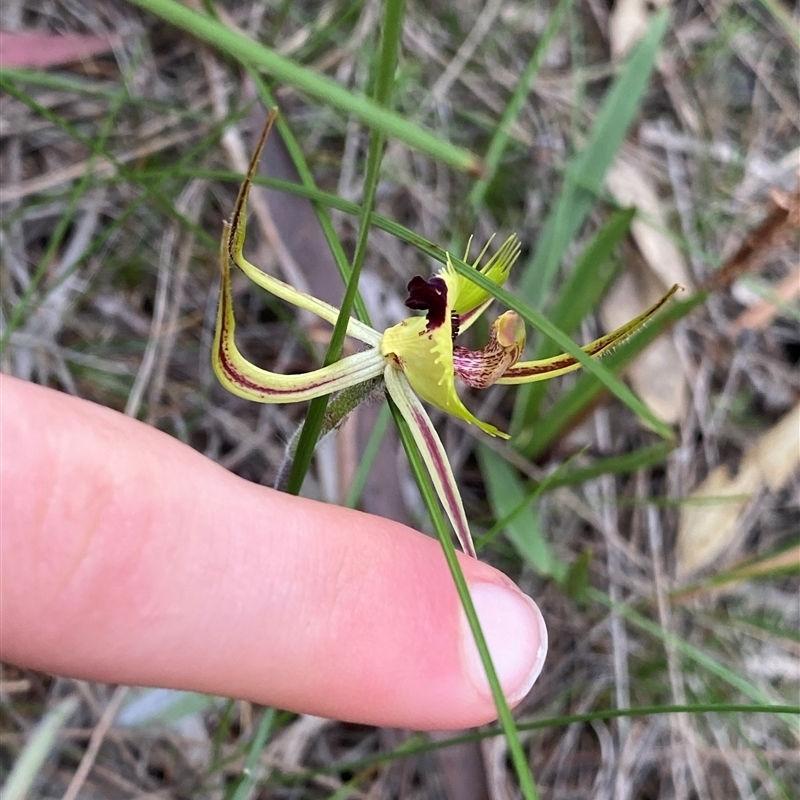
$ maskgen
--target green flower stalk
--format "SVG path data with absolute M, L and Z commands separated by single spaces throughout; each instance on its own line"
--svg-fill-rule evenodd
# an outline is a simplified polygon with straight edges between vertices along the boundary
M 410 317 L 381 332 L 353 318 L 348 319 L 347 334 L 368 347 L 330 365 L 301 374 L 285 375 L 260 368 L 243 357 L 235 342 L 235 321 L 231 293 L 231 264 L 239 268 L 257 285 L 279 298 L 335 324 L 340 310 L 295 288 L 253 266 L 243 255 L 246 230 L 246 205 L 252 182 L 274 115 L 270 117 L 262 133 L 237 198 L 231 221 L 224 224 L 221 245 L 221 284 L 213 353 L 213 368 L 222 385 L 240 397 L 263 403 L 291 403 L 335 393 L 382 377 L 387 391 L 407 422 L 463 550 L 472 556 L 476 555 L 460 494 L 442 443 L 421 400 L 478 427 L 490 435 L 508 438 L 508 434 L 471 414 L 456 392 L 456 378 L 472 388 L 483 389 L 495 384 L 518 384 L 548 379 L 580 368 L 578 361 L 567 353 L 539 361 L 520 361 L 525 345 L 525 327 L 517 312 L 506 311 L 493 322 L 487 344 L 479 351 L 454 344 L 457 337 L 471 326 L 490 305 L 494 297 L 454 270 L 448 254 L 445 266 L 430 278 L 415 276 L 408 285 L 407 307 L 425 314 Z M 504 284 L 520 252 L 519 239 L 513 234 L 481 268 L 488 244 L 472 265 L 498 286 Z M 601 356 L 643 326 L 678 289 L 676 285 L 656 304 L 620 328 L 582 348 L 592 357 Z

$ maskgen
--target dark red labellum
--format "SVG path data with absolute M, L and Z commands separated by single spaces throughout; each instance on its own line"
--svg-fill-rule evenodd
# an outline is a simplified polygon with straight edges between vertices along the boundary
M 441 277 L 434 276 L 427 280 L 419 276 L 414 276 L 407 285 L 409 296 L 405 303 L 408 308 L 415 310 L 427 310 L 428 330 L 440 327 L 444 322 L 447 309 L 447 285 Z

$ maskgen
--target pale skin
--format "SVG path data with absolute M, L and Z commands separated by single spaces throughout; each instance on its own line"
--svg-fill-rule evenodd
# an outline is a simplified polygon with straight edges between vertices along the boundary
M 291 710 L 366 723 L 421 729 L 455 729 L 478 725 L 497 717 L 439 542 L 392 521 L 275 492 L 240 479 L 169 436 L 111 410 L 3 375 L 0 379 L 0 659 L 56 674 L 111 683 L 172 687 L 246 699 Z M 546 631 L 537 608 L 503 574 L 472 558 L 461 557 L 505 691 L 512 704 L 522 700 L 541 669 L 546 649 Z

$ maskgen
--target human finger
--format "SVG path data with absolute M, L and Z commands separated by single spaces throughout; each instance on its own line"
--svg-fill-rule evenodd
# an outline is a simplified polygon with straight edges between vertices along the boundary
M 174 687 L 234 697 L 340 719 L 420 729 L 461 728 L 490 721 L 496 714 L 483 671 L 438 542 L 392 521 L 272 491 L 240 479 L 168 435 L 106 408 L 3 376 L 0 469 L 2 492 L 0 574 L 4 659 L 54 673 L 107 682 Z M 504 576 L 489 566 L 465 557 L 461 559 L 505 691 L 513 703 L 525 695 L 540 671 L 546 648 L 546 631 L 538 608 Z

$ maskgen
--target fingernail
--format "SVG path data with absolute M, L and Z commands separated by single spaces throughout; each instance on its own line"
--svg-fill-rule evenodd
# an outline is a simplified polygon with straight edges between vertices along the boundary
M 528 693 L 541 672 L 547 652 L 547 631 L 544 620 L 536 604 L 523 593 L 507 587 L 486 583 L 474 583 L 469 589 L 501 685 L 509 703 L 516 703 Z M 483 695 L 491 696 L 491 691 L 481 659 L 465 614 L 461 609 L 462 652 L 466 669 L 475 688 Z

